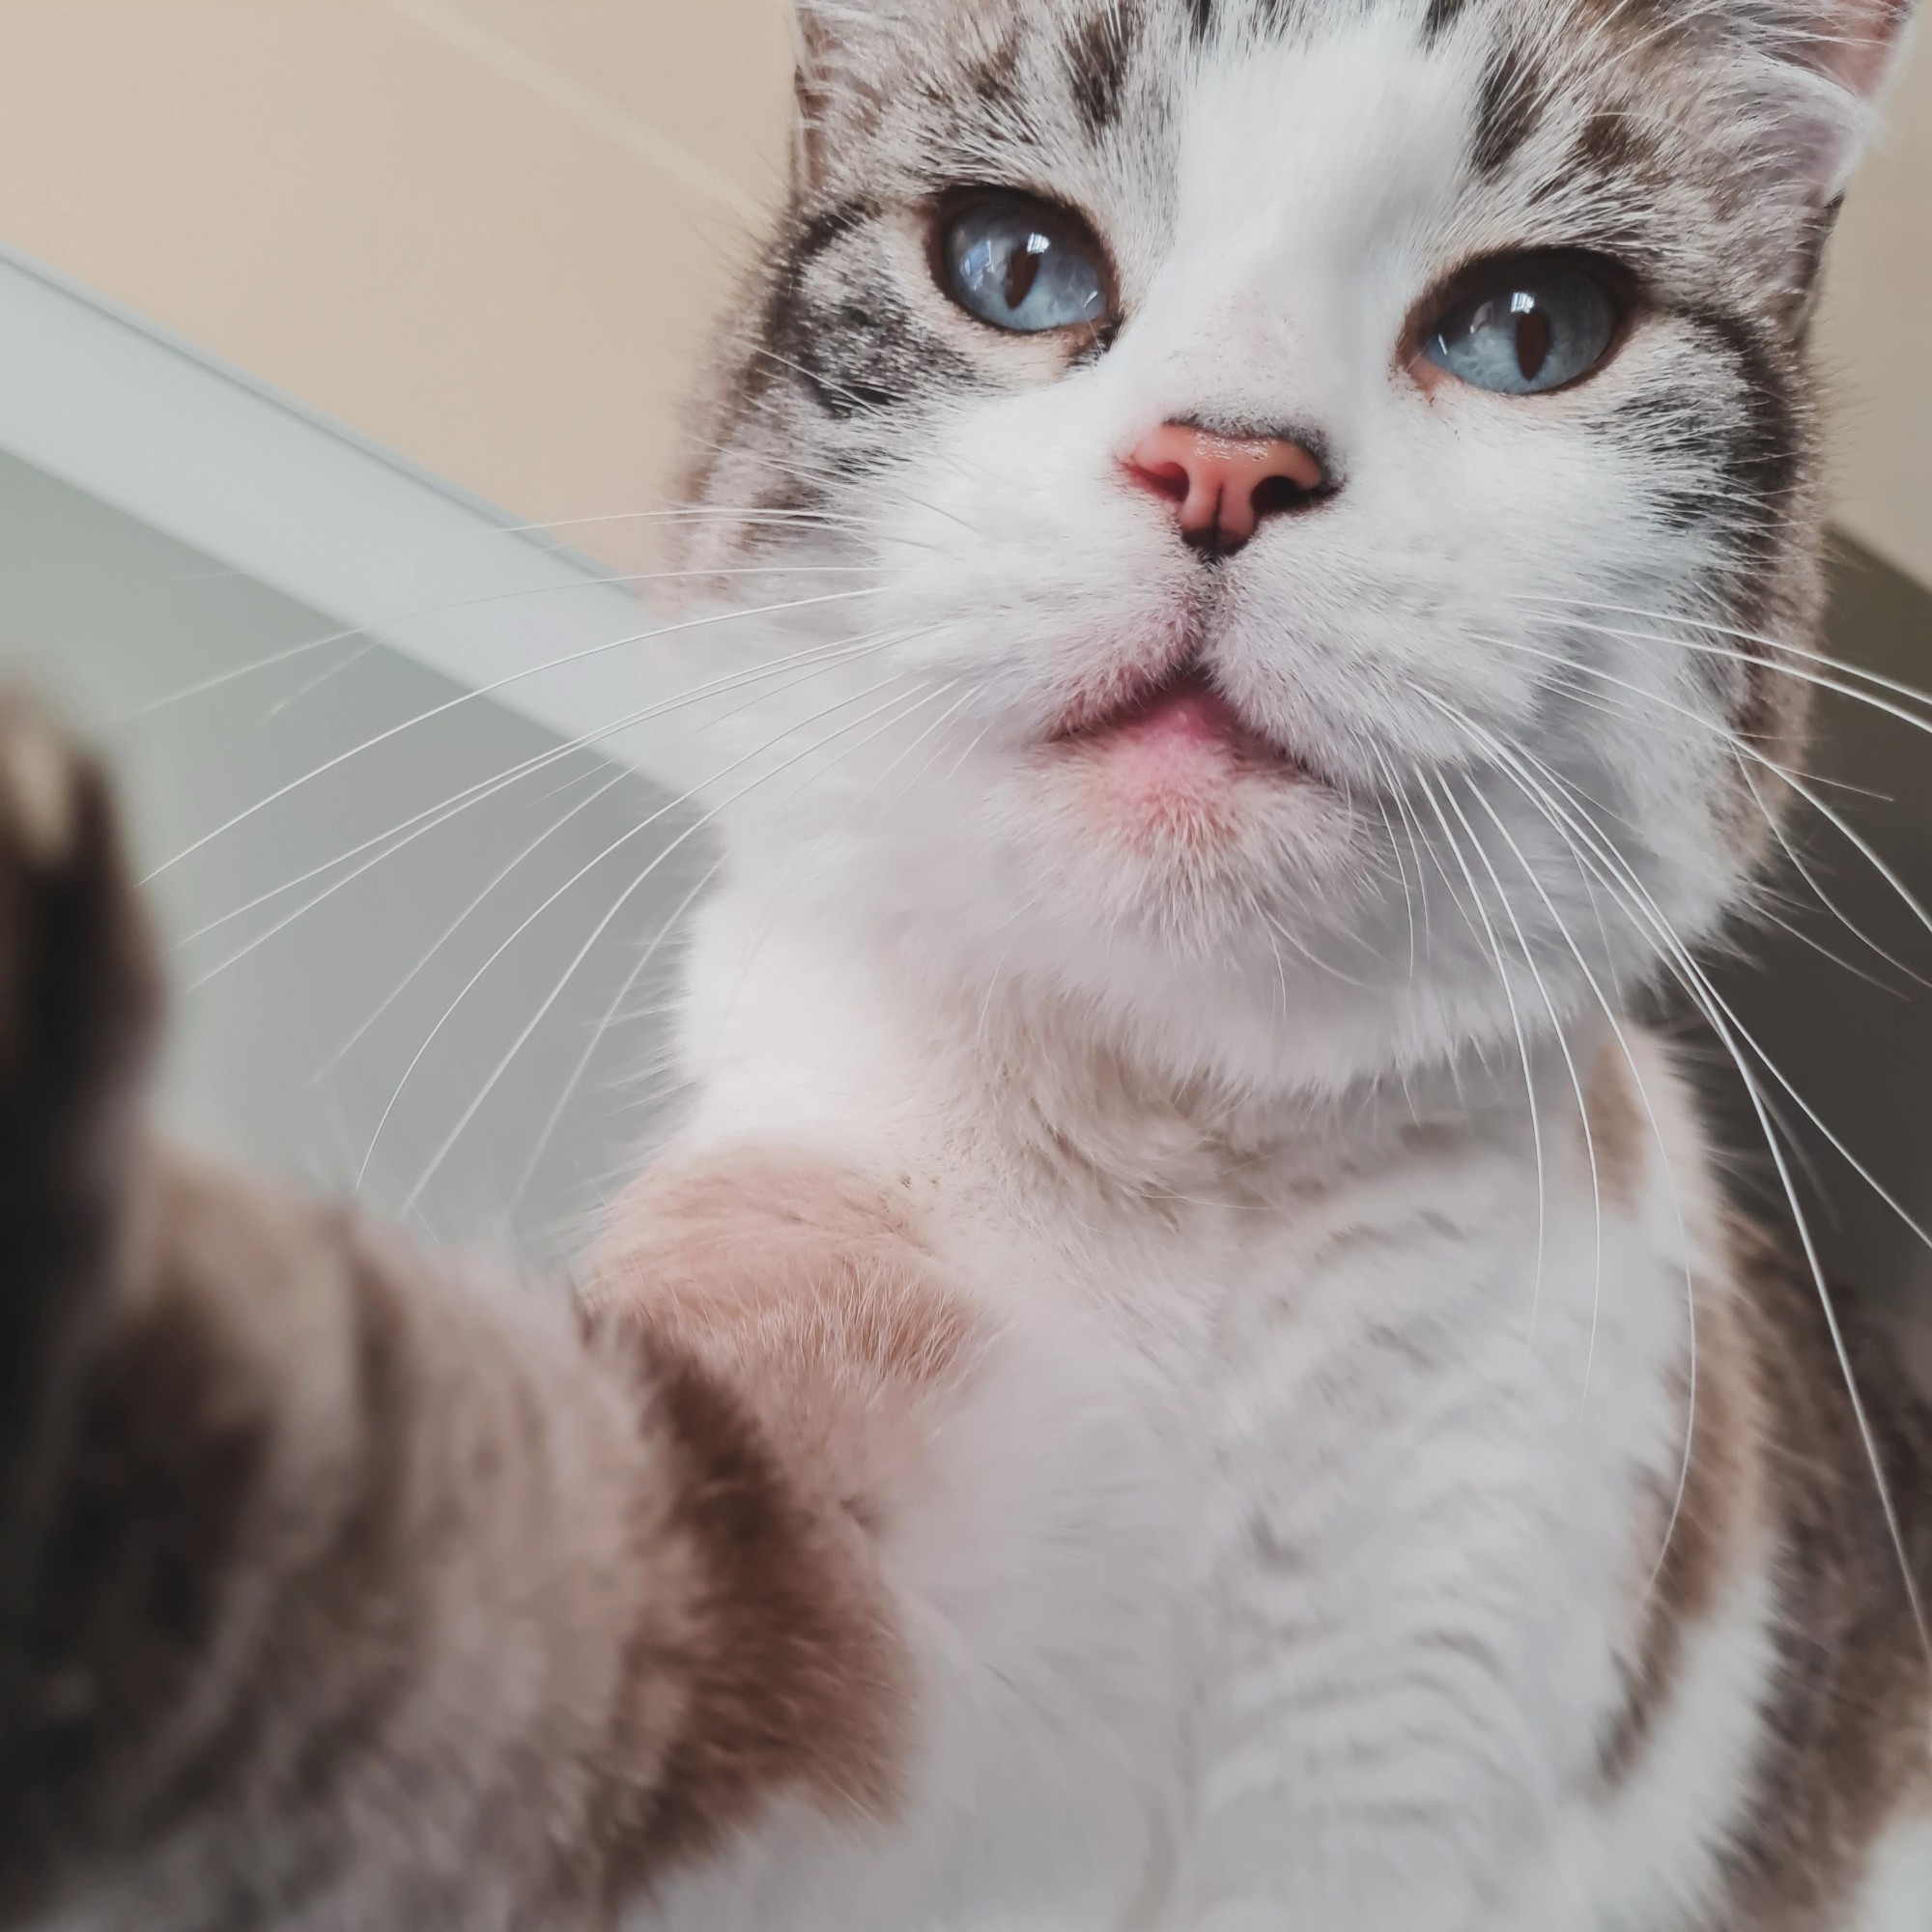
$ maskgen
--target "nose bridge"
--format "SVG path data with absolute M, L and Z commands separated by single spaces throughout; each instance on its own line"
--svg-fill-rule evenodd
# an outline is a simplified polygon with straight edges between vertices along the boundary
M 1420 51 L 1405 10 L 1315 9 L 1293 35 L 1264 34 L 1177 79 L 1171 143 L 1173 210 L 1160 257 L 1116 351 L 1141 335 L 1139 422 L 1193 417 L 1223 428 L 1249 425 L 1310 434 L 1340 452 L 1365 391 L 1362 379 L 1395 344 L 1377 270 L 1415 200 L 1442 197 L 1440 156 L 1462 133 L 1461 118 L 1436 141 L 1435 125 L 1452 106 L 1460 118 L 1466 94 L 1452 65 Z M 1393 199 L 1384 180 L 1391 174 L 1402 185 Z
M 1268 262 L 1248 255 L 1237 261 L 1173 262 L 1146 313 L 1148 375 L 1168 404 L 1162 414 L 1179 418 L 1187 415 L 1259 423 L 1281 420 L 1283 393 L 1299 388 L 1294 373 L 1305 346 L 1293 290 L 1271 290 Z
M 1250 236 L 1243 245 L 1221 250 L 1182 247 L 1163 266 L 1120 345 L 1122 400 L 1135 422 L 1193 421 L 1236 438 L 1273 433 L 1332 444 L 1345 381 L 1322 291 L 1298 277 L 1269 238 Z
M 1129 481 L 1171 503 L 1182 538 L 1208 556 L 1239 550 L 1270 516 L 1312 508 L 1336 494 L 1328 464 L 1338 442 L 1350 371 L 1346 327 L 1318 273 L 1310 235 L 1277 209 L 1222 202 L 1203 233 L 1181 235 L 1151 279 L 1105 368 L 1122 439 L 1116 446 Z

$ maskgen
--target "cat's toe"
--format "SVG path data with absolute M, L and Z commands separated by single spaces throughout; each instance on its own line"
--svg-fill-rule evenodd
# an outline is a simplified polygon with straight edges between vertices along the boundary
M 38 705 L 16 695 L 0 694 L 0 1160 L 15 1189 L 37 1171 L 99 1149 L 97 1132 L 131 1111 L 119 1102 L 135 1086 L 144 1064 L 157 1003 L 155 954 L 143 912 L 124 858 L 110 789 L 103 773 Z
M 57 867 L 74 832 L 80 794 L 79 770 L 70 746 L 50 721 L 32 704 L 17 698 L 0 700 L 0 823 L 10 854 L 37 867 Z

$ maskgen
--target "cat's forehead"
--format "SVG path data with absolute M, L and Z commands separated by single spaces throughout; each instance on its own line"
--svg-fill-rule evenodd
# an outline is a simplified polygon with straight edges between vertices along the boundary
M 923 119 L 945 135 L 963 109 L 1015 139 L 1099 144 L 1122 128 L 1140 132 L 1183 107 L 1190 97 L 1252 69 L 1278 74 L 1325 48 L 1352 45 L 1384 67 L 1406 65 L 1459 77 L 1487 50 L 1516 60 L 1525 95 L 1543 96 L 1567 84 L 1582 89 L 1620 55 L 1654 45 L 1676 25 L 1672 9 L 1614 0 L 802 0 L 808 53 L 852 98 L 842 104 L 876 128 Z
M 1578 196 L 1671 194 L 1724 175 L 1723 131 L 1703 115 L 1680 10 L 1608 0 L 878 0 L 825 11 L 839 23 L 823 58 L 829 81 L 818 111 L 833 192 L 912 195 L 971 181 L 1029 185 L 1196 232 L 1218 213 L 1286 203 L 1312 210 L 1327 200 L 1353 218 L 1393 210 L 1454 180 L 1491 193 L 1517 225 L 1573 220 Z

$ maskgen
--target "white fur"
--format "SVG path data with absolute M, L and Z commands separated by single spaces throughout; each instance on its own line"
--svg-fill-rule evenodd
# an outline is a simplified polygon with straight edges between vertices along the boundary
M 1645 1498 L 1675 1493 L 1690 1421 L 1679 1387 L 1698 1307 L 1727 1293 L 1699 1132 L 1662 1053 L 1620 1018 L 1625 990 L 1671 943 L 1708 938 L 1744 886 L 1720 691 L 1690 632 L 1604 618 L 1603 606 L 1705 615 L 1714 539 L 1658 508 L 1670 460 L 1601 433 L 1604 412 L 1680 383 L 1719 411 L 1736 398 L 1666 304 L 1590 386 L 1528 406 L 1415 381 L 1394 356 L 1410 307 L 1471 253 L 1568 240 L 1588 194 L 1472 193 L 1462 162 L 1490 40 L 1479 10 L 1435 53 L 1418 46 L 1416 8 L 1378 6 L 1287 43 L 1236 38 L 1188 67 L 1173 119 L 1096 156 L 1070 144 L 1042 163 L 1070 200 L 1103 208 L 1133 324 L 1092 368 L 935 405 L 927 435 L 867 486 L 872 577 L 861 598 L 704 635 L 691 687 L 851 638 L 877 648 L 715 720 L 690 771 L 728 829 L 733 885 L 706 913 L 690 966 L 684 1063 L 696 1092 L 687 1148 L 786 1140 L 908 1182 L 942 1261 L 1003 1336 L 991 1380 L 949 1445 L 945 1489 L 892 1554 L 921 1669 L 919 1751 L 902 1821 L 866 1831 L 784 1806 L 721 1863 L 677 1882 L 638 1922 L 693 1932 L 1675 1932 L 1714 1899 L 1767 1697 L 1772 1590 L 1760 1549 L 1687 1642 L 1685 1682 L 1631 1776 L 1606 1793 L 1599 1771 L 1651 1565 Z M 1211 852 L 1115 827 L 1029 749 L 1061 706 L 1167 664 L 1192 625 L 1224 689 L 1329 783 L 1239 800 Z M 1336 500 L 1227 570 L 1204 616 L 1201 568 L 1118 465 L 1151 422 L 1197 413 L 1317 428 L 1341 454 Z M 1577 1086 L 1599 1053 L 1629 1054 L 1648 1119 L 1636 1198 L 1614 1200 L 1591 1162 Z M 1903 1849 L 1875 1871 L 1861 1932 L 1904 1928 L 1918 1871 Z M 909 221 L 882 244 L 905 289 L 923 285 L 923 246 Z M 1369 810 L 1392 772 L 1414 782 L 1406 829 Z M 1558 105 L 1537 137 L 1558 151 L 1577 130 Z M 1037 354 L 984 344 L 952 317 L 962 355 Z
M 1709 1238 L 1706 1182 L 1661 1168 L 1637 1212 L 1606 1209 L 1600 1232 L 1577 1115 L 1556 1055 L 1543 1068 L 1548 1208 L 1543 1279 L 1537 1283 L 1534 1154 L 1510 1092 L 1399 1097 L 1342 1133 L 1290 1134 L 1229 1176 L 1174 1122 L 1122 1113 L 1085 1122 L 1108 1166 L 1083 1186 L 1040 1163 L 1025 1101 L 980 1085 L 971 1013 L 950 1028 L 870 961 L 729 898 L 711 911 L 696 979 L 738 990 L 691 1046 L 705 1074 L 692 1145 L 781 1137 L 911 1181 L 943 1259 L 1007 1335 L 1006 1366 L 949 1456 L 953 1483 L 899 1554 L 902 1598 L 926 1668 L 924 1747 L 903 1828 L 857 1833 L 801 1811 L 776 1818 L 746 1852 L 672 1891 L 653 1925 L 712 1931 L 898 1927 L 1489 1927 L 1533 1932 L 1676 1922 L 1665 1910 L 1708 1891 L 1763 1679 L 1764 1583 L 1750 1572 L 1698 1643 L 1709 1660 L 1645 1769 L 1606 1809 L 1594 1800 L 1595 1759 L 1622 1694 L 1614 1662 L 1650 1552 L 1632 1547 L 1641 1483 L 1674 1486 L 1688 1417 L 1666 1392 L 1688 1338 L 1687 1239 Z M 1637 1041 L 1645 1087 L 1669 1132 L 1691 1135 L 1661 1055 Z
M 1920 1814 L 1894 1827 L 1880 1847 L 1848 1925 L 1851 1932 L 1924 1932 L 1932 1923 L 1932 1820 Z

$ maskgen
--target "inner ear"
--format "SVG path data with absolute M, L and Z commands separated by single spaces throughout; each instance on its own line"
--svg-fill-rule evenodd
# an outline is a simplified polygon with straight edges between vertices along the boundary
M 1814 204 L 1821 210 L 1837 200 L 1867 144 L 1874 126 L 1874 104 L 1893 68 L 1913 0 L 1788 0 L 1774 14 L 1767 51 L 1787 74 L 1797 73 L 1805 92 L 1788 100 L 1785 118 L 1793 158 L 1810 182 Z
M 1813 9 L 1806 61 L 1857 97 L 1870 101 L 1879 94 L 1889 73 L 1912 10 L 1912 0 L 1832 0 L 1832 4 Z

